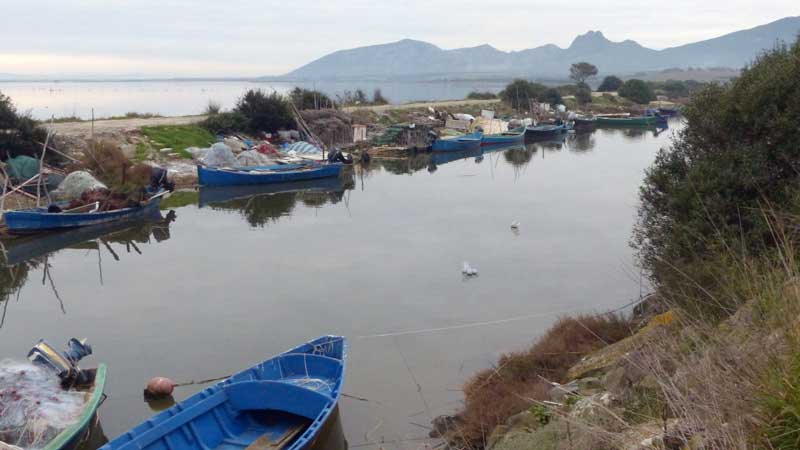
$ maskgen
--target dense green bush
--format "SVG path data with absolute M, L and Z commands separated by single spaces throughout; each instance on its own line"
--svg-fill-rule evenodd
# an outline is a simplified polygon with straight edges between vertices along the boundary
M 506 103 L 515 109 L 528 109 L 532 101 L 544 102 L 544 93 L 548 88 L 542 84 L 520 79 L 516 79 L 506 86 L 504 90 L 499 93 L 499 97 Z
M 385 105 L 390 103 L 389 100 L 384 97 L 380 88 L 374 90 L 372 104 L 375 105 Z
M 248 119 L 242 113 L 235 111 L 231 112 L 223 112 L 207 117 L 201 124 L 202 127 L 215 134 L 221 134 L 239 132 L 247 130 L 249 127 Z
M 655 99 L 654 93 L 650 86 L 644 81 L 637 79 L 626 80 L 619 89 L 618 92 L 620 96 L 627 99 L 640 104 L 646 104 Z
M 234 111 L 239 113 L 247 118 L 247 130 L 255 132 L 261 131 L 274 132 L 284 129 L 293 129 L 295 124 L 289 101 L 278 93 L 266 94 L 261 89 L 247 91 L 238 101 Z
M 540 99 L 541 102 L 547 103 L 553 106 L 564 103 L 561 95 L 557 89 L 553 88 L 547 88 Z
M 592 91 L 588 86 L 584 84 L 584 85 L 578 87 L 574 94 L 578 104 L 583 105 L 587 104 L 592 102 Z
M 603 92 L 614 92 L 618 91 L 623 84 L 623 80 L 616 76 L 610 75 L 612 76 L 606 76 L 596 91 Z
M 310 90 L 297 87 L 289 93 L 290 99 L 299 110 L 334 108 L 336 105 L 330 97 L 320 91 L 314 90 Z
M 670 147 L 660 151 L 653 166 L 648 170 L 640 195 L 639 219 L 634 231 L 633 243 L 645 268 L 649 269 L 656 281 L 661 282 L 674 272 L 673 267 L 688 267 L 690 262 L 704 259 L 720 246 L 750 254 L 765 251 L 773 241 L 772 231 L 766 222 L 764 209 L 773 209 L 782 213 L 796 213 L 800 179 L 800 76 L 800 40 L 791 47 L 779 47 L 762 55 L 736 79 L 726 86 L 709 85 L 694 95 L 684 112 L 687 124 Z
M 488 100 L 497 98 L 497 94 L 487 91 L 486 92 L 472 91 L 466 97 L 467 99 L 474 100 Z
M 18 113 L 10 98 L 0 92 L 0 150 L 4 151 L 0 157 L 4 158 L 21 154 L 30 155 L 40 154 L 42 148 L 41 144 L 36 144 L 37 141 L 43 143 L 47 135 L 47 131 L 36 123 L 30 116 Z

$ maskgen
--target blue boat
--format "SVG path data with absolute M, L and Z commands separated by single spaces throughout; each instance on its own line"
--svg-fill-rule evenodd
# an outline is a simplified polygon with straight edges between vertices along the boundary
M 482 131 L 474 133 L 452 137 L 438 138 L 432 145 L 431 150 L 435 152 L 466 152 L 476 150 L 480 148 L 483 135 Z
M 235 168 L 215 168 L 197 165 L 199 184 L 203 186 L 225 186 L 248 185 L 280 183 L 334 177 L 338 177 L 343 164 L 335 163 L 326 163 L 324 164 L 292 164 L 265 166 L 258 166 Z
M 139 206 L 107 211 L 98 211 L 92 212 L 87 209 L 93 206 L 100 206 L 95 204 L 69 211 L 53 212 L 48 212 L 48 208 L 42 207 L 24 210 L 8 211 L 4 213 L 4 219 L 9 232 L 13 234 L 25 234 L 60 230 L 99 225 L 113 222 L 135 220 L 150 217 L 157 212 L 162 198 L 168 192 L 161 190 L 143 204 Z M 56 203 L 61 208 L 66 207 L 67 203 Z
M 239 373 L 202 391 L 149 419 L 105 445 L 100 450 L 305 450 L 312 446 L 337 404 L 344 379 L 347 346 L 344 337 L 324 336 L 295 348 Z
M 525 127 L 521 127 L 506 132 L 488 135 L 483 135 L 481 146 L 485 146 L 506 145 L 522 143 L 524 142 L 525 134 Z
M 542 140 L 551 139 L 567 131 L 566 127 L 562 125 L 541 124 L 539 125 L 526 127 L 525 132 L 525 138 L 529 140 Z

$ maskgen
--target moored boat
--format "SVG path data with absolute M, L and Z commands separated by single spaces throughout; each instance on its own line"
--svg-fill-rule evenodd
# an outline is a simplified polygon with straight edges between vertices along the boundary
M 481 145 L 483 134 L 482 132 L 474 132 L 476 133 L 467 134 L 459 136 L 439 138 L 435 140 L 430 149 L 435 152 L 465 152 L 478 149 Z
M 276 356 L 241 372 L 202 391 L 149 419 L 105 445 L 100 450 L 241 450 L 245 449 L 274 450 L 306 450 L 312 446 L 337 405 L 344 379 L 347 346 L 343 337 L 324 336 Z
M 644 116 L 620 117 L 596 116 L 596 124 L 600 126 L 651 126 L 656 125 L 658 118 L 655 116 Z
M 197 165 L 199 184 L 203 186 L 227 186 L 281 183 L 339 176 L 342 165 L 338 163 L 310 164 L 292 164 L 265 166 L 256 166 L 236 168 L 216 168 Z
M 488 135 L 483 135 L 481 143 L 481 146 L 510 145 L 524 142 L 525 134 L 525 127 L 521 127 L 501 133 Z
M 566 127 L 563 125 L 539 124 L 541 125 L 529 126 L 525 128 L 525 138 L 529 140 L 542 140 L 551 139 L 561 134 L 566 131 Z
M 63 210 L 59 212 L 50 212 L 50 208 L 42 207 L 24 210 L 6 211 L 3 216 L 9 232 L 13 234 L 24 234 L 76 228 L 105 224 L 113 222 L 132 220 L 150 216 L 158 210 L 162 197 L 168 193 L 163 189 L 138 206 L 106 211 L 98 211 L 99 203 L 71 210 Z M 67 203 L 58 203 L 58 207 L 66 207 Z
M 82 447 L 84 443 L 89 437 L 93 426 L 97 419 L 97 410 L 102 403 L 105 397 L 104 393 L 107 375 L 107 367 L 103 364 L 98 364 L 97 369 L 92 371 L 85 371 L 92 379 L 91 385 L 85 390 L 87 400 L 83 411 L 74 424 L 61 432 L 42 449 L 45 450 L 76 450 Z
M 574 129 L 588 129 L 594 127 L 596 123 L 596 119 L 593 117 L 590 118 L 586 117 L 577 117 L 573 119 L 573 125 Z

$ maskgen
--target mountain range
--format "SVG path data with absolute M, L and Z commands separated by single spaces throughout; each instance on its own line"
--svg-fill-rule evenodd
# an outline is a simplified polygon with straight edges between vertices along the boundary
M 754 59 L 761 51 L 771 48 L 780 42 L 793 43 L 800 32 L 800 17 L 787 17 L 767 24 L 707 40 L 661 50 L 647 48 L 631 40 L 612 42 L 599 31 L 590 31 L 575 38 L 567 49 L 551 44 L 520 51 L 505 52 L 488 45 L 475 47 L 446 50 L 426 42 L 408 39 L 392 43 L 338 51 L 311 62 L 281 77 L 285 79 L 300 80 L 431 78 L 464 79 L 518 76 L 533 77 L 555 77 L 566 78 L 570 65 L 581 60 L 596 64 L 601 74 L 613 73 L 623 75 L 646 71 L 656 71 L 671 68 L 712 68 L 716 67 L 741 68 Z

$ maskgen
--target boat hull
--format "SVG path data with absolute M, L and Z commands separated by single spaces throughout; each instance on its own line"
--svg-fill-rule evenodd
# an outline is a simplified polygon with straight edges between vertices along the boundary
M 480 148 L 482 140 L 482 133 L 472 133 L 474 134 L 460 136 L 451 138 L 438 139 L 431 145 L 431 151 L 436 152 L 467 152 L 476 150 Z
M 618 117 L 596 117 L 596 124 L 599 126 L 616 126 L 620 127 L 633 126 L 652 126 L 656 125 L 658 118 L 654 116 L 643 116 L 641 117 L 620 118 Z
M 526 127 L 525 134 L 525 139 L 530 140 L 544 140 L 551 139 L 560 135 L 566 131 L 566 128 L 562 125 L 540 125 L 538 126 Z
M 520 130 L 519 132 L 503 134 L 484 135 L 481 142 L 481 147 L 492 146 L 503 146 L 524 143 L 525 135 L 525 130 Z
M 90 397 L 83 412 L 79 417 L 77 422 L 63 431 L 45 446 L 42 450 L 76 450 L 81 446 L 89 435 L 93 425 L 96 420 L 97 410 L 102 403 L 104 398 L 104 393 L 107 374 L 107 369 L 105 365 L 100 364 L 97 369 L 93 389 Z
M 345 373 L 347 344 L 342 336 L 323 336 L 281 354 L 243 371 L 196 394 L 149 419 L 105 445 L 100 450 L 243 450 L 251 446 L 287 450 L 305 450 L 311 447 L 338 404 Z M 276 447 L 269 447 L 270 443 L 276 443 Z
M 6 225 L 11 234 L 26 234 L 78 228 L 106 224 L 121 221 L 137 220 L 148 217 L 158 212 L 162 197 L 158 197 L 143 206 L 104 212 L 86 213 L 48 213 L 45 208 L 27 210 L 9 211 L 4 214 Z
M 256 170 L 249 168 L 242 170 L 230 170 L 197 166 L 199 184 L 203 186 L 236 186 L 266 184 L 282 183 L 334 177 L 338 177 L 342 169 L 342 164 L 330 164 L 307 166 L 301 164 L 290 166 L 287 170 L 280 166 L 265 167 L 263 171 Z

